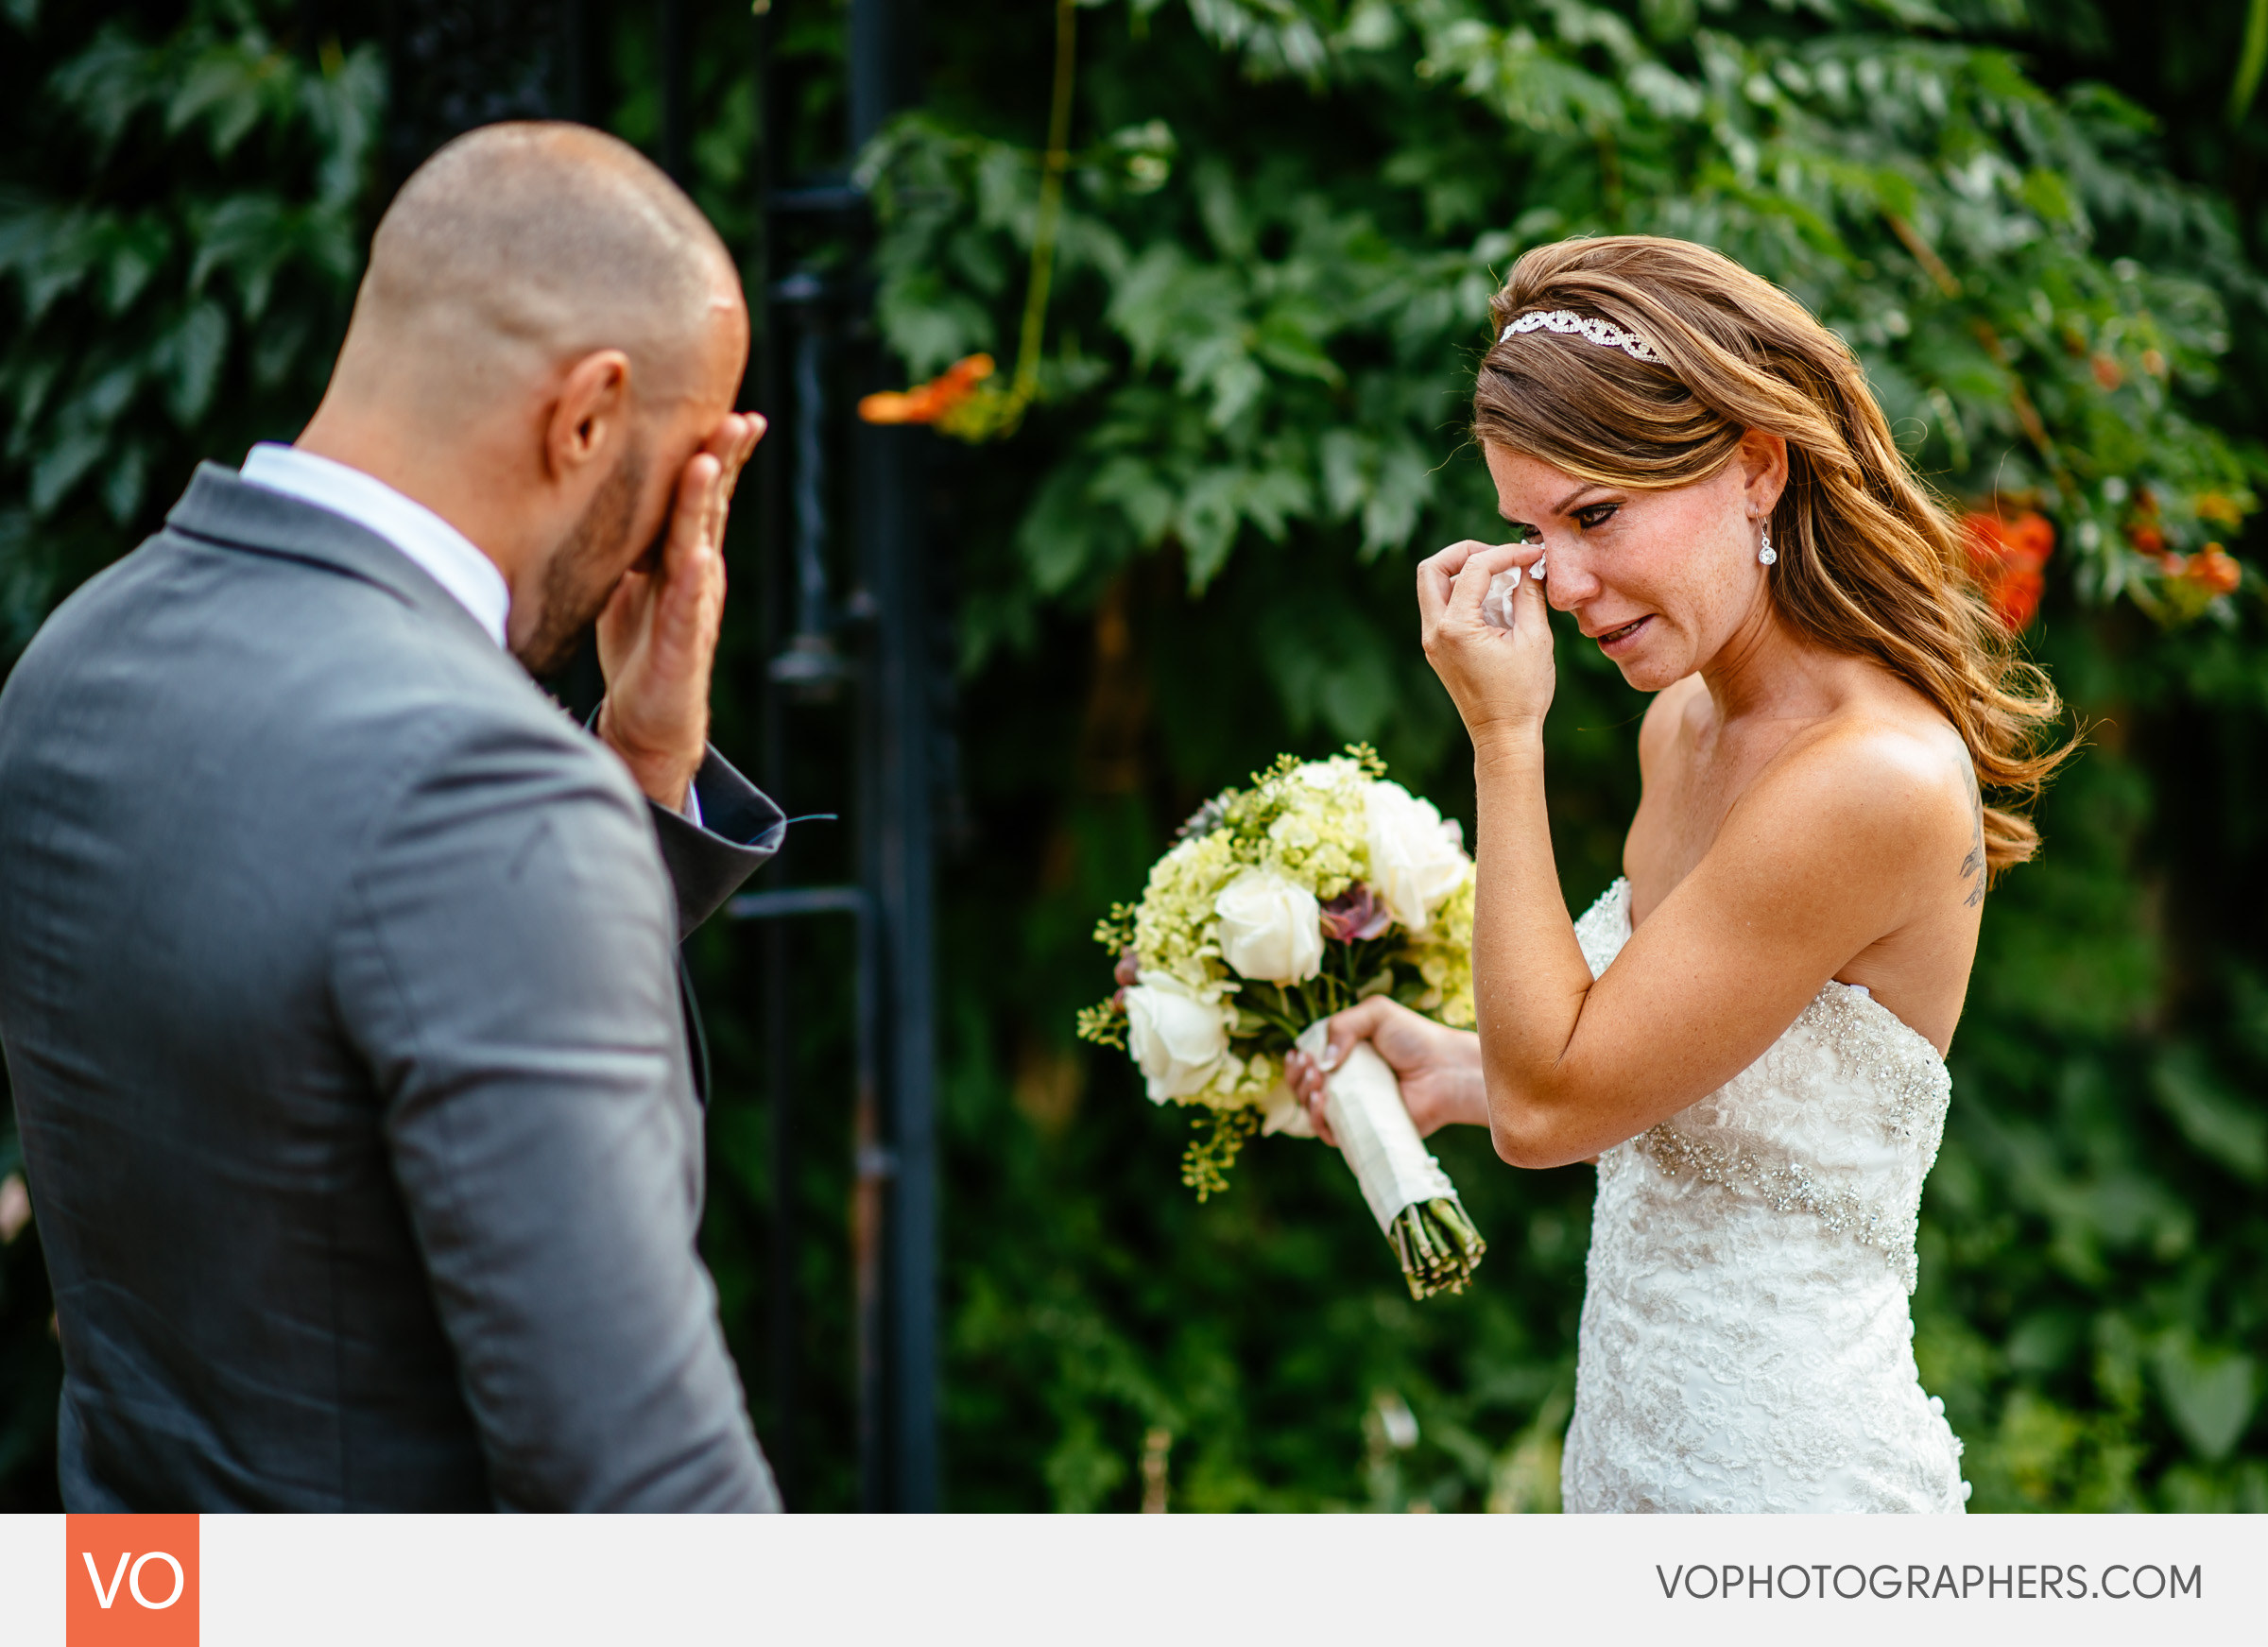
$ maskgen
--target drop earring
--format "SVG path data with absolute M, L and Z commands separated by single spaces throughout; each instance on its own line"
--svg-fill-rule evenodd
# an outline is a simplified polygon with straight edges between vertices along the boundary
M 1767 566 L 1774 564 L 1778 558 L 1770 539 L 1768 523 L 1761 528 L 1761 540 L 1757 558 L 1761 564 Z

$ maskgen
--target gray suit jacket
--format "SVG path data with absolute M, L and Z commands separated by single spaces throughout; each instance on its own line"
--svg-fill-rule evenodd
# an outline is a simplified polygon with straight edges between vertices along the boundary
M 39 633 L 0 695 L 0 1025 L 67 1368 L 60 1419 L 62 1492 L 71 1510 L 776 1509 L 696 1242 L 702 1193 L 702 1125 L 676 969 L 676 943 L 769 854 L 779 811 L 713 757 L 700 780 L 707 832 L 645 802 L 617 761 L 541 694 L 452 597 L 388 543 L 337 516 L 205 466 L 157 536 L 72 596 Z

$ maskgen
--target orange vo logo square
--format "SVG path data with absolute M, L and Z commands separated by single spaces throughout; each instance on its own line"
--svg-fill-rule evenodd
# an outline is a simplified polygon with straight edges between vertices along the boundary
M 198 1573 L 199 1518 L 195 1515 L 71 1515 L 66 1518 L 66 1647 L 198 1647 L 200 1616 Z

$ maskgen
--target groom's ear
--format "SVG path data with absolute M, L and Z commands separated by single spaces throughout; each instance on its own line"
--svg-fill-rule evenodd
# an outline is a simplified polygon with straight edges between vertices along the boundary
M 610 348 L 587 354 L 566 368 L 551 405 L 544 432 L 545 469 L 553 479 L 568 483 L 580 474 L 604 472 L 611 466 L 616 448 L 627 439 L 631 410 L 631 367 L 627 353 Z

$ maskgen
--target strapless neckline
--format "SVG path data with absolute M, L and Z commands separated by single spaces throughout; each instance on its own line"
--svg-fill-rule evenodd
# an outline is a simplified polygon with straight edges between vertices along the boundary
M 1822 997 L 1837 992 L 1861 1017 L 1871 1019 L 1881 1032 L 1895 1039 L 1904 1038 L 1912 1051 L 1921 1054 L 1940 1069 L 1946 1068 L 1944 1057 L 1933 1042 L 1874 997 L 1867 986 L 1847 984 L 1831 978 L 1822 986 Z M 1631 912 L 1631 890 L 1627 877 L 1618 877 L 1599 901 L 1600 905 L 1611 903 L 1619 909 L 1620 935 L 1615 947 L 1617 952 L 1635 934 Z
M 1814 1213 L 1830 1232 L 1880 1251 L 1910 1294 L 1916 1278 L 1916 1240 L 1920 1181 L 1934 1158 L 1950 1097 L 1950 1074 L 1934 1046 L 1862 987 L 1830 980 L 1757 1061 L 1710 1093 L 1615 1149 L 1647 1157 L 1660 1172 L 1764 1201 L 1780 1210 Z M 1576 936 L 1594 975 L 1604 973 L 1631 937 L 1628 881 L 1619 877 L 1576 924 Z M 1892 1150 L 1892 1158 L 1872 1159 L 1863 1140 L 1876 1140 Z M 1903 1165 L 1884 1173 L 1893 1158 Z

